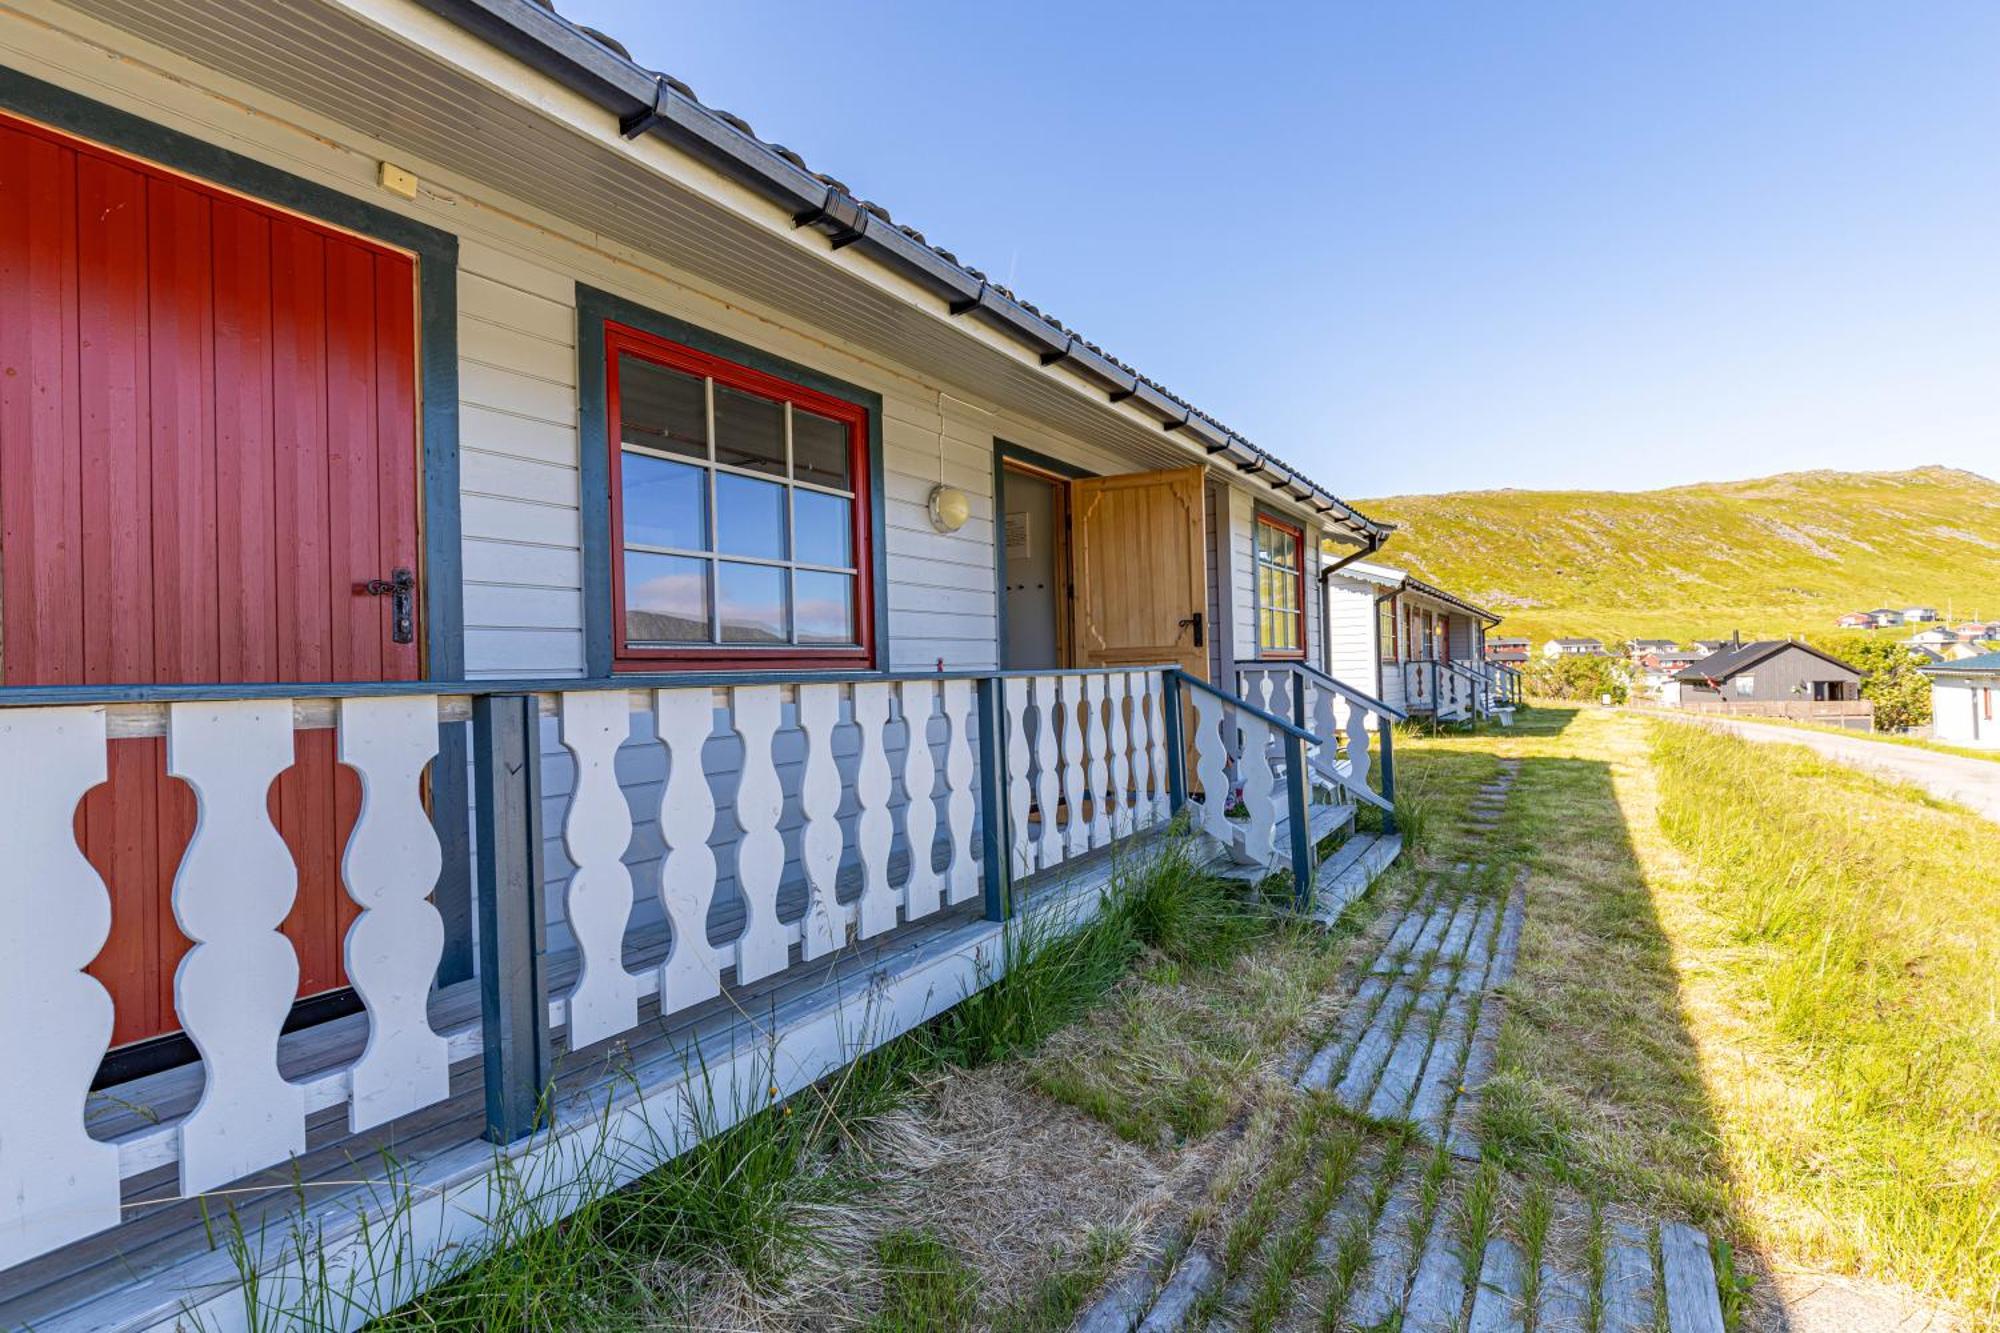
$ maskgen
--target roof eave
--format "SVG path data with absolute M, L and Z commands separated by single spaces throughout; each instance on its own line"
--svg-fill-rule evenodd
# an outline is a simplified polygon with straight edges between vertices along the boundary
M 1164 431 L 1185 431 L 1208 455 L 1232 463 L 1240 473 L 1263 476 L 1279 494 L 1311 509 L 1373 550 L 1392 529 L 1363 514 L 1320 485 L 1165 391 L 962 264 L 954 262 L 866 207 L 845 190 L 795 163 L 673 86 L 664 76 L 616 53 L 556 13 L 530 0 L 416 0 L 419 4 L 616 115 L 627 139 L 646 133 L 662 137 L 792 214 L 797 224 L 817 229 L 842 249 L 851 247 L 935 293 L 953 316 L 972 316 L 1036 354 L 1049 375 L 1064 365 L 1105 392 L 1111 401 L 1153 418 Z

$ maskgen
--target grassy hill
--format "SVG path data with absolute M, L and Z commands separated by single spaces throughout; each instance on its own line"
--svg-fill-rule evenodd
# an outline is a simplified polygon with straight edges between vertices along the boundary
M 1827 631 L 1845 610 L 1934 604 L 1942 615 L 2000 617 L 2000 484 L 1966 471 L 1927 467 L 1901 472 L 1801 472 L 1742 482 L 1700 484 L 1640 493 L 1497 490 L 1358 501 L 1362 512 L 1400 525 L 1380 558 L 1504 614 L 1502 633 L 1555 636 L 1711 638 L 1741 630 L 1746 638 Z

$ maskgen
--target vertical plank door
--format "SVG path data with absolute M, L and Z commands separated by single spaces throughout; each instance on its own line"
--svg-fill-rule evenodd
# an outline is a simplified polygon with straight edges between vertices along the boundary
M 392 642 L 390 599 L 357 594 L 355 585 L 419 566 L 414 259 L 23 121 L 0 117 L 0 678 L 6 685 L 272 682 L 413 679 L 421 675 L 417 644 Z M 116 1045 L 175 1031 L 172 976 L 187 943 L 172 915 L 172 881 L 194 826 L 194 797 L 166 773 L 163 741 L 122 739 L 109 745 L 109 778 L 79 805 L 78 838 L 113 897 L 112 936 L 90 969 L 114 996 Z M 299 889 L 284 929 L 299 951 L 301 997 L 342 988 L 341 937 L 357 911 L 340 883 L 340 854 L 358 812 L 359 783 L 336 759 L 333 731 L 297 733 L 295 761 L 271 787 L 271 811 L 299 867 Z

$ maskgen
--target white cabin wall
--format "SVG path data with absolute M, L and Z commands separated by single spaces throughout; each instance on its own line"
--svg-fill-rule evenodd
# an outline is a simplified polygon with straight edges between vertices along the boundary
M 1254 536 L 1254 499 L 1247 491 L 1232 485 L 1226 487 L 1222 498 L 1225 503 L 1219 515 L 1225 522 L 1225 539 L 1219 548 L 1227 566 L 1221 581 L 1228 590 L 1229 633 L 1227 640 L 1234 660 L 1248 660 L 1257 657 L 1257 633 L 1255 613 Z
M 1375 585 L 1334 573 L 1324 581 L 1325 602 L 1325 623 L 1331 675 L 1345 683 L 1370 694 L 1376 694 L 1379 658 L 1376 596 L 1379 590 Z

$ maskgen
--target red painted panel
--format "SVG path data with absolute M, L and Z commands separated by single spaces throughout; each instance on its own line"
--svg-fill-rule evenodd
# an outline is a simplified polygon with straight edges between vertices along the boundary
M 75 156 L 54 143 L 0 126 L 0 200 L 15 201 L 0 207 L 0 377 L 0 548 L 0 606 L 7 608 L 4 645 L 6 680 L 26 684 L 81 680 L 83 648 L 81 513 L 80 406 L 77 393 Z
M 355 595 L 354 584 L 418 563 L 414 265 L 409 258 L 43 130 L 0 118 L 0 477 L 0 633 L 7 684 L 409 679 L 421 674 L 416 645 L 391 645 L 387 600 Z M 113 934 L 91 970 L 114 992 L 117 1043 L 173 1030 L 172 972 L 186 945 L 171 916 L 171 882 L 195 822 L 192 792 L 165 774 L 162 741 L 113 742 L 106 780 L 78 808 L 78 840 L 111 889 Z M 272 785 L 270 808 L 299 865 L 300 891 L 285 929 L 299 950 L 302 996 L 344 985 L 341 943 L 356 910 L 340 883 L 340 856 L 360 806 L 357 777 L 337 763 L 332 732 L 299 733 L 296 763 Z

